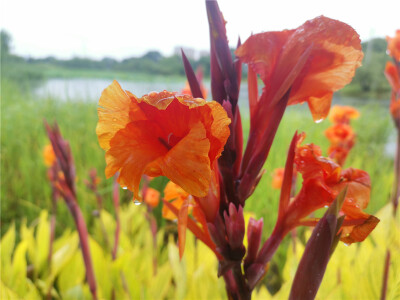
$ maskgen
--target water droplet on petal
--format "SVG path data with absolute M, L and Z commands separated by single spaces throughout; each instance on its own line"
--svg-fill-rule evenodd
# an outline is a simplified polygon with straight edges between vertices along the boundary
M 320 123 L 324 120 L 322 117 L 321 119 L 315 120 L 315 123 Z
M 139 204 L 140 206 L 142 202 L 135 199 L 134 202 L 134 204 L 138 206 Z

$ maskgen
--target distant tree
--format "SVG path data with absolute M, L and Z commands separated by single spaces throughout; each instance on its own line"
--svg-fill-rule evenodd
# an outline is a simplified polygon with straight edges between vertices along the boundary
M 116 65 L 118 64 L 117 60 L 116 60 L 112 58 L 106 57 L 101 60 L 101 66 L 102 68 L 111 69 Z
M 4 30 L 1 30 L 0 32 L 0 36 L 1 42 L 0 40 L 1 46 L 1 54 L 2 56 L 6 56 L 6 55 L 10 54 L 11 40 L 12 40 L 10 34 Z
M 159 62 L 163 57 L 163 55 L 158 51 L 150 51 L 148 52 L 144 55 L 141 57 L 144 59 L 148 59 L 154 62 Z
M 357 71 L 353 80 L 347 89 L 349 91 L 356 96 L 363 96 L 382 98 L 387 98 L 390 91 L 390 87 L 385 78 L 384 74 L 384 70 L 386 63 L 390 58 L 386 53 L 387 43 L 385 39 L 381 38 L 375 38 L 362 43 L 362 47 L 364 54 L 362 65 Z

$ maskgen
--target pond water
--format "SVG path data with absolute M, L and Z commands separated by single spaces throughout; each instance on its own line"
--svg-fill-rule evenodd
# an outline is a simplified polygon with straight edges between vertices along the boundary
M 55 99 L 62 101 L 80 101 L 97 102 L 99 99 L 103 90 L 113 82 L 109 79 L 77 78 L 69 79 L 56 78 L 48 80 L 34 90 L 34 97 L 38 99 L 42 99 L 46 98 Z M 127 90 L 139 97 L 152 91 L 160 91 L 164 90 L 175 91 L 180 91 L 185 85 L 185 79 L 172 81 L 167 78 L 164 81 L 157 77 L 157 81 L 138 81 L 118 80 L 123 89 Z M 333 104 L 348 105 L 352 105 L 356 107 L 361 107 L 369 103 L 380 104 L 372 107 L 382 110 L 382 114 L 387 114 L 389 101 L 381 101 L 367 100 L 355 98 L 345 98 L 338 96 L 334 96 L 333 100 Z M 242 116 L 248 115 L 249 111 L 247 101 L 247 84 L 243 83 L 240 89 L 239 104 Z M 388 140 L 385 152 L 390 155 L 395 151 L 395 138 L 394 134 Z M 307 105 L 297 105 L 289 109 L 303 110 L 308 111 Z M 210 91 L 210 81 L 205 81 L 206 88 Z M 212 96 L 209 93 L 208 100 Z
M 73 78 L 71 79 L 55 78 L 48 80 L 42 85 L 35 89 L 34 93 L 37 98 L 52 98 L 67 101 L 98 101 L 103 90 L 113 82 L 109 79 Z M 185 82 L 170 82 L 166 81 L 164 82 L 160 81 L 156 82 L 134 81 L 136 82 L 120 80 L 119 82 L 123 89 L 128 90 L 138 96 L 141 96 L 151 91 L 160 91 L 166 89 L 166 90 L 177 91 L 181 90 L 184 86 Z

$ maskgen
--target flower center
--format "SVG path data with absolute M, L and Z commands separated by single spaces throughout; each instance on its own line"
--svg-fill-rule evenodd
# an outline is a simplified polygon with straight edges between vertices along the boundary
M 165 140 L 163 137 L 158 137 L 158 140 L 169 150 L 175 146 L 182 138 L 177 136 L 176 136 L 171 132 L 167 137 Z

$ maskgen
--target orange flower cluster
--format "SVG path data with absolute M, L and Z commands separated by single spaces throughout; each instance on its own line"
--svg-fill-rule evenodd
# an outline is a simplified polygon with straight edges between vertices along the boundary
M 393 62 L 387 62 L 385 69 L 385 75 L 390 84 L 392 88 L 392 93 L 390 105 L 390 111 L 396 125 L 400 130 L 400 30 L 397 30 L 394 38 L 387 37 L 388 46 L 387 50 L 389 54 L 393 57 Z
M 279 218 L 277 224 L 286 232 L 299 225 L 309 225 L 313 226 L 319 221 L 316 219 L 307 219 L 306 217 L 317 209 L 330 205 L 342 190 L 347 187 L 346 198 L 340 212 L 346 216 L 342 228 L 342 233 L 341 240 L 346 243 L 350 243 L 363 241 L 375 227 L 380 220 L 375 217 L 368 214 L 363 211 L 368 205 L 370 197 L 370 179 L 367 172 L 353 168 L 343 169 L 332 160 L 321 156 L 321 150 L 318 146 L 311 144 L 300 146 L 302 136 L 297 143 L 294 155 L 294 161 L 298 172 L 302 174 L 303 180 L 302 188 L 295 198 L 283 209 L 279 212 Z
M 135 199 L 142 199 L 139 195 L 139 184 L 143 174 L 154 177 L 159 176 L 165 176 L 180 186 L 189 193 L 195 196 L 203 197 L 207 195 L 211 179 L 211 165 L 220 156 L 230 132 L 228 127 L 230 120 L 222 106 L 215 102 L 207 102 L 202 99 L 165 91 L 158 93 L 151 93 L 140 98 L 127 91 L 123 90 L 115 80 L 109 87 L 104 90 L 99 101 L 99 106 L 98 110 L 99 120 L 96 130 L 100 145 L 106 152 L 106 175 L 108 179 L 119 171 L 118 181 L 122 187 L 126 187 L 133 191 Z
M 347 157 L 355 142 L 356 135 L 350 125 L 350 120 L 355 119 L 359 117 L 359 112 L 354 108 L 350 106 L 333 106 L 329 115 L 329 120 L 334 123 L 334 124 L 325 131 L 325 134 L 331 144 L 328 150 L 328 155 L 336 161 L 339 165 L 343 166 Z

